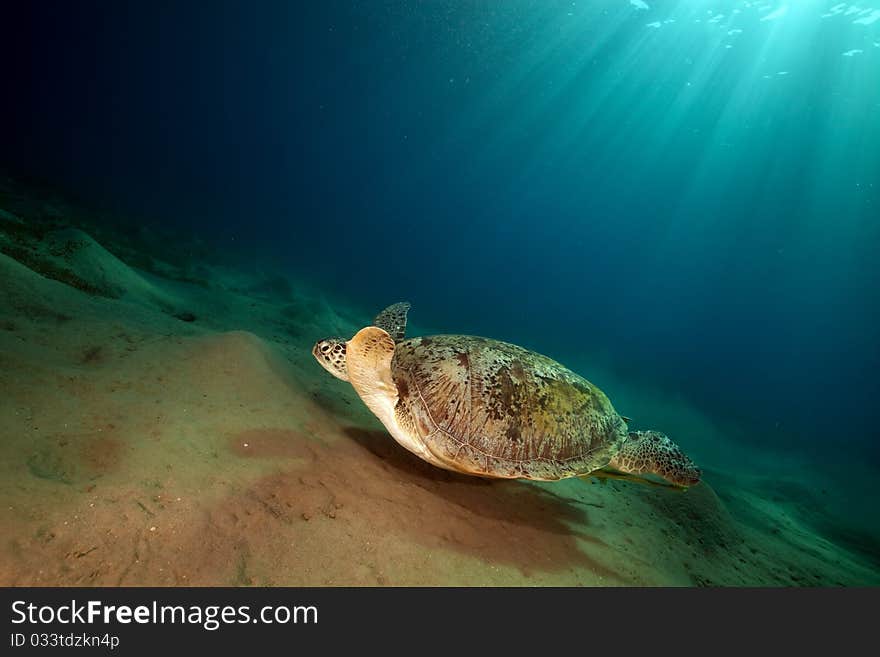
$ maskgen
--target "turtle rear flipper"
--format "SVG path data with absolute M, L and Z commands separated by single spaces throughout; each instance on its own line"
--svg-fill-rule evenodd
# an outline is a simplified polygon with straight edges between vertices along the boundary
M 374 319 L 373 324 L 388 333 L 396 343 L 404 339 L 406 330 L 407 320 L 407 314 L 411 306 L 410 302 L 399 302 L 389 306 L 380 312 Z
M 612 458 L 607 467 L 609 471 L 603 474 L 612 478 L 630 479 L 645 483 L 656 483 L 636 475 L 657 475 L 674 486 L 684 488 L 695 485 L 700 481 L 701 471 L 687 455 L 671 440 L 665 434 L 655 431 L 632 431 L 618 453 Z M 603 476 L 597 471 L 597 476 Z

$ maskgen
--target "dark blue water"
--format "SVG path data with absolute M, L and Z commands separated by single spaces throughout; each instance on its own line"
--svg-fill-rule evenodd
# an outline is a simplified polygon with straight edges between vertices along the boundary
M 414 320 L 439 331 L 480 333 L 515 341 L 577 365 L 589 378 L 589 359 L 598 358 L 621 379 L 682 397 L 718 422 L 737 429 L 737 439 L 824 456 L 828 450 L 880 460 L 877 443 L 880 300 L 876 260 L 880 244 L 880 14 L 834 2 L 661 2 L 597 1 L 323 2 L 304 7 L 268 0 L 257 3 L 32 3 L 3 19 L 4 107 L 2 161 L 9 169 L 39 175 L 138 222 L 183 225 L 220 248 L 283 261 L 289 269 L 373 310 L 404 297 L 414 302 Z

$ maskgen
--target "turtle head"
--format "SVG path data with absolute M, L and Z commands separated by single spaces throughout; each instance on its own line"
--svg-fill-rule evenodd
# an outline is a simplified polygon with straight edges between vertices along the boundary
M 631 475 L 652 475 L 659 476 L 671 485 L 678 488 L 686 488 L 698 484 L 702 475 L 700 468 L 670 439 L 663 433 L 656 431 L 635 431 L 629 433 L 627 439 L 609 465 L 614 470 Z
M 313 346 L 312 353 L 320 365 L 338 379 L 345 381 L 349 381 L 346 365 L 346 341 L 342 338 L 333 337 L 320 340 Z

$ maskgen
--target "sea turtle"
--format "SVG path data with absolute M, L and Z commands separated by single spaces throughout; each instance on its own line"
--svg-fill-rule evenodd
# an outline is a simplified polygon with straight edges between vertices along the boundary
M 685 489 L 699 482 L 701 471 L 672 440 L 658 431 L 628 431 L 626 419 L 617 413 L 604 393 L 582 377 L 549 358 L 512 344 L 486 338 L 460 335 L 442 335 L 404 339 L 409 302 L 391 305 L 351 339 L 329 338 L 316 342 L 312 353 L 320 364 L 334 376 L 351 383 L 368 408 L 377 416 L 397 442 L 426 461 L 448 470 L 491 478 L 520 478 L 548 481 L 587 475 L 660 483 L 650 475 L 666 480 L 661 484 Z

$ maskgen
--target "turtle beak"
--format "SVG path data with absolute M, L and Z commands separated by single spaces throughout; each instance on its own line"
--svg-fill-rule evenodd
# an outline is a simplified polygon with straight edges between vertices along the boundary
M 702 473 L 701 469 L 695 464 L 685 455 L 681 454 L 683 461 L 680 465 L 674 483 L 677 485 L 685 488 L 694 486 L 701 482 Z
M 322 354 L 326 352 L 328 340 L 324 339 L 316 342 L 311 350 L 314 357 L 320 362 L 322 359 Z M 324 352 L 322 352 L 322 347 L 324 348 Z

